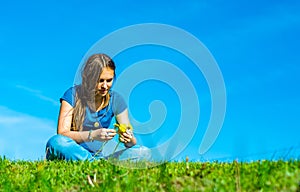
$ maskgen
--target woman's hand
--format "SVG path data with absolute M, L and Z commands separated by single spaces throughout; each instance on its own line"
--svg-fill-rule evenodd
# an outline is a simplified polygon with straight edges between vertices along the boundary
M 91 135 L 94 140 L 105 141 L 111 140 L 116 134 L 116 131 L 113 129 L 105 128 L 102 128 L 92 131 Z
M 119 141 L 125 144 L 126 147 L 131 147 L 136 144 L 136 139 L 133 134 L 131 130 L 127 130 L 126 132 L 122 133 L 119 134 Z
M 127 132 L 121 133 L 119 135 L 120 137 L 119 138 L 120 142 L 127 143 L 131 142 L 131 140 L 133 137 L 133 135 L 131 131 L 129 130 L 125 131 Z
M 132 128 L 131 130 L 127 130 L 126 132 L 118 134 L 120 135 L 119 140 L 120 142 L 124 143 L 125 146 L 128 147 L 128 148 L 133 146 L 136 145 L 137 141 L 133 133 L 128 131 L 132 131 Z M 124 111 L 116 116 L 117 123 L 121 125 L 121 124 L 130 125 L 130 122 L 128 116 L 128 111 L 126 108 Z

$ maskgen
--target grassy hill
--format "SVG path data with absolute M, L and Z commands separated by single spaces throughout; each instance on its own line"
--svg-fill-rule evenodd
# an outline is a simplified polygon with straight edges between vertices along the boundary
M 139 168 L 128 168 L 128 166 L 116 166 L 116 165 L 104 160 L 93 162 L 38 161 L 34 162 L 22 161 L 11 161 L 4 158 L 0 158 L 0 191 L 300 191 L 300 161 L 259 161 L 248 163 L 235 161 L 230 163 L 214 162 L 169 162 L 160 164 L 156 166 L 147 162 L 143 162 L 143 166 L 147 164 L 149 168 L 137 169 Z

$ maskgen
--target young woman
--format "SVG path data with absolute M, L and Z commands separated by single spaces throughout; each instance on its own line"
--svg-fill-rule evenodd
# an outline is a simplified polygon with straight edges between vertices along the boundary
M 83 66 L 81 74 L 81 84 L 69 88 L 64 94 L 60 100 L 61 104 L 58 121 L 57 134 L 49 139 L 46 146 L 46 158 L 49 160 L 55 159 L 76 160 L 93 160 L 101 158 L 106 158 L 113 157 L 121 160 L 126 159 L 149 159 L 151 154 L 149 149 L 145 147 L 136 146 L 137 141 L 132 131 L 132 128 L 128 116 L 128 111 L 127 106 L 123 98 L 116 92 L 111 90 L 115 77 L 115 70 L 116 66 L 111 58 L 104 54 L 95 54 L 90 56 Z M 102 152 L 106 143 L 114 138 L 118 134 L 113 127 L 109 127 L 115 119 L 117 125 L 121 125 L 127 127 L 126 132 L 119 132 L 119 141 L 123 143 L 126 148 L 117 152 L 110 150 L 114 154 L 104 155 Z

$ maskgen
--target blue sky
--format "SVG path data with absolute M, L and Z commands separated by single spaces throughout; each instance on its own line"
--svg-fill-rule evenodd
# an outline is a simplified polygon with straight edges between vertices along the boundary
M 75 74 L 83 56 L 98 40 L 118 29 L 132 25 L 147 23 L 160 23 L 174 26 L 183 29 L 198 38 L 207 48 L 216 60 L 223 75 L 226 88 L 227 107 L 223 127 L 214 145 L 204 154 L 199 154 L 199 147 L 209 119 L 211 105 L 208 88 L 203 77 L 199 72 L 194 73 L 194 68 L 184 67 L 192 65 L 184 58 L 157 47 L 147 47 L 128 50 L 115 58 L 119 66 L 117 74 L 133 63 L 146 59 L 160 59 L 175 63 L 185 71 L 193 82 L 197 82 L 201 88 L 197 91 L 201 108 L 200 123 L 191 142 L 175 159 L 182 159 L 188 156 L 194 160 L 222 160 L 240 158 L 255 159 L 262 158 L 299 157 L 300 143 L 299 137 L 300 93 L 299 84 L 300 60 L 299 56 L 300 12 L 300 1 L 224 1 L 220 0 L 206 1 L 128 1 L 109 1 L 105 2 L 95 1 L 15 1 L 0 2 L 0 86 L 1 90 L 0 111 L 0 155 L 13 159 L 37 160 L 44 157 L 44 147 L 46 142 L 56 131 L 56 123 L 59 107 L 59 99 L 65 90 L 73 84 Z M 154 143 L 142 143 L 151 146 L 157 144 L 173 136 L 169 129 L 179 122 L 180 114 L 178 98 L 170 86 L 154 81 L 149 81 L 136 87 L 129 102 L 133 116 L 141 121 L 147 121 L 150 116 L 148 106 L 151 100 L 162 100 L 168 110 L 166 121 L 154 136 Z M 160 94 L 153 94 L 152 88 L 160 90 Z

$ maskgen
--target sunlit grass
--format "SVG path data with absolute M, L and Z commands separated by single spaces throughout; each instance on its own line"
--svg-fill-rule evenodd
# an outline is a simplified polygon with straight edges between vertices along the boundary
M 4 158 L 0 158 L 0 191 L 300 191 L 299 183 L 300 181 L 300 161 L 258 161 L 250 163 L 240 162 L 223 163 L 219 162 L 174 162 L 162 163 L 156 166 L 152 164 L 145 162 L 140 167 L 149 167 L 147 168 L 136 168 L 137 164 L 131 165 L 132 169 L 127 163 L 126 166 L 116 166 L 116 165 L 104 160 L 93 162 L 40 161 L 33 162 L 23 161 L 11 161 Z

